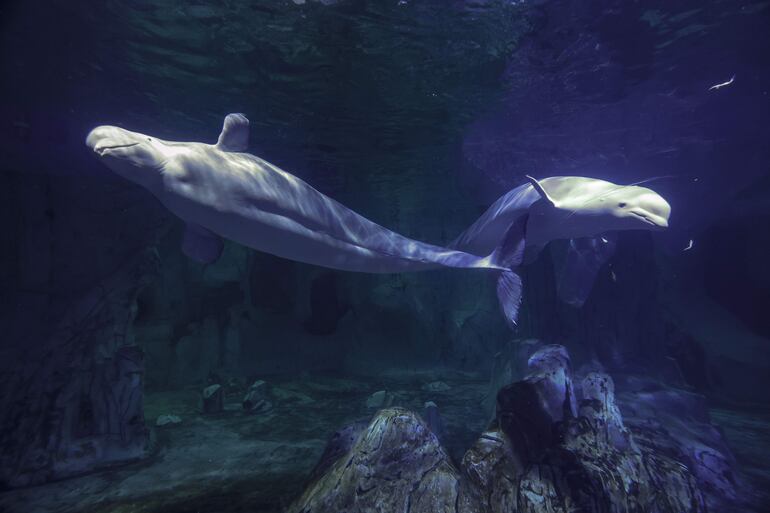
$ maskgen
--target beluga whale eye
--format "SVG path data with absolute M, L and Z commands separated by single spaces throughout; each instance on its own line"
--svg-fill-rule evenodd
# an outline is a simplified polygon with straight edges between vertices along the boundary
M 618 205 L 619 208 L 625 208 L 627 205 L 627 203 L 625 202 L 620 202 Z

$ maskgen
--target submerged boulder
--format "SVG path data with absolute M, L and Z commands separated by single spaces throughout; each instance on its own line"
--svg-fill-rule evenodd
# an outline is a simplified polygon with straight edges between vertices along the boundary
M 558 434 L 555 430 L 558 423 L 576 416 L 576 406 L 569 366 L 569 357 L 563 346 L 547 346 L 535 352 L 529 360 L 529 366 L 532 372 L 526 379 L 501 388 L 497 396 L 497 420 L 501 429 L 512 442 L 516 451 L 525 462 L 531 462 L 540 459 L 548 448 L 556 442 Z
M 582 382 L 582 391 L 583 397 L 580 403 L 580 416 L 585 418 L 592 422 L 595 430 L 605 436 L 607 442 L 619 449 L 628 447 L 630 443 L 630 434 L 623 424 L 622 416 L 615 402 L 614 391 L 614 384 L 610 376 L 600 373 L 589 373 Z
M 525 376 L 530 372 L 528 362 L 530 355 L 544 344 L 537 339 L 516 339 L 508 342 L 501 351 L 494 355 L 488 392 L 483 402 L 484 411 L 490 420 L 496 416 L 496 398 L 498 391 L 504 387 Z
M 666 386 L 659 383 L 648 382 L 644 389 L 627 391 L 618 399 L 625 413 L 625 421 L 638 444 L 648 448 L 648 452 L 652 454 L 660 452 L 676 454 L 676 458 L 691 471 L 697 480 L 697 487 L 702 490 L 710 511 L 722 511 L 728 506 L 742 505 L 750 495 L 735 470 L 736 462 L 720 430 L 711 423 L 704 396 Z
M 469 495 L 473 498 L 472 503 L 476 506 L 469 511 L 496 513 L 515 511 L 518 491 L 518 481 L 525 469 L 520 459 L 514 452 L 509 439 L 500 429 L 494 429 L 484 432 L 464 456 L 461 465 L 464 477 L 468 482 Z
M 105 276 L 78 298 L 68 297 L 68 303 L 57 324 L 38 323 L 52 330 L 34 349 L 4 331 L 2 340 L 4 367 L 0 374 L 0 489 L 31 486 L 80 474 L 104 467 L 143 459 L 148 455 L 149 431 L 145 425 L 144 410 L 145 352 L 134 343 L 133 321 L 137 315 L 136 298 L 158 273 L 158 253 L 149 249 L 125 257 L 127 262 L 110 276 Z M 10 358 L 14 350 L 26 348 L 18 357 Z M 24 330 L 35 327 L 31 320 Z M 30 319 L 37 319 L 30 309 Z
M 429 428 L 416 414 L 400 408 L 390 408 L 379 411 L 364 430 L 356 438 L 350 449 L 329 466 L 327 471 L 312 482 L 302 495 L 288 509 L 289 513 L 363 512 L 368 511 L 426 513 L 457 511 L 456 506 L 459 490 L 459 473 L 452 465 L 447 454 Z
M 155 425 L 159 427 L 170 425 L 173 425 L 181 423 L 181 419 L 179 416 L 168 414 L 164 414 L 157 417 Z
M 214 384 L 207 387 L 202 391 L 201 398 L 201 411 L 205 414 L 218 413 L 224 410 L 224 390 L 222 386 L 218 384 Z
M 258 380 L 251 385 L 246 394 L 242 402 L 243 409 L 248 412 L 256 413 L 260 413 L 268 411 L 272 408 L 272 403 L 270 400 L 270 392 L 269 385 L 264 380 Z
M 333 464 L 347 453 L 357 441 L 362 432 L 366 429 L 369 424 L 369 419 L 363 419 L 351 423 L 344 426 L 333 434 L 328 441 L 318 462 L 311 473 L 310 482 L 314 481 L 321 477 Z
M 534 513 L 577 510 L 589 512 L 651 511 L 673 513 L 706 511 L 705 501 L 697 486 L 697 479 L 683 463 L 682 454 L 660 446 L 636 444 L 631 433 L 626 427 L 615 401 L 613 380 L 607 374 L 589 373 L 582 382 L 582 398 L 577 411 L 567 352 L 562 346 L 546 346 L 529 358 L 532 374 L 525 379 L 502 389 L 498 395 L 498 423 L 500 427 L 492 446 L 488 436 L 481 438 L 464 458 L 464 471 L 471 477 L 476 476 L 478 495 L 488 512 L 514 511 Z M 494 451 L 480 460 L 493 464 L 479 465 L 480 447 L 493 447 Z M 675 441 L 668 437 L 671 446 Z
M 446 392 L 452 389 L 446 382 L 440 381 L 433 381 L 435 382 L 426 383 L 421 387 L 423 391 L 430 392 Z

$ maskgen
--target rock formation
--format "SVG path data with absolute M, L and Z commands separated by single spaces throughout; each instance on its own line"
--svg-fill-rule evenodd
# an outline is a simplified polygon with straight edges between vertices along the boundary
M 459 475 L 433 433 L 416 414 L 400 408 L 382 409 L 360 434 L 351 448 L 332 464 L 325 473 L 309 485 L 305 492 L 289 509 L 289 513 L 322 513 L 334 511 L 369 511 L 427 513 L 454 511 L 458 495 Z
M 497 513 L 610 512 L 702 513 L 721 510 L 737 498 L 728 451 L 694 398 L 681 391 L 661 392 L 647 404 L 638 396 L 641 406 L 633 412 L 634 421 L 627 427 L 615 396 L 614 382 L 609 375 L 593 372 L 584 377 L 579 387 L 574 386 L 568 352 L 561 346 L 543 346 L 528 359 L 529 373 L 523 380 L 503 387 L 497 395 L 497 418 L 466 453 L 457 469 L 425 422 L 415 414 L 401 408 L 381 409 L 367 425 L 359 422 L 335 434 L 304 493 L 288 511 L 305 513 L 331 511 L 362 512 L 376 511 L 403 512 Z M 682 411 L 673 415 L 671 404 Z M 653 412 L 670 412 L 660 417 Z
M 144 457 L 148 433 L 144 420 L 143 403 L 144 352 L 132 342 L 131 322 L 136 313 L 135 298 L 157 270 L 157 255 L 153 250 L 139 253 L 111 278 L 100 283 L 72 304 L 44 346 L 28 352 L 16 363 L 16 372 L 7 374 L 0 382 L 0 484 L 13 487 L 32 485 L 89 471 L 102 466 L 130 461 Z
M 218 413 L 224 410 L 224 388 L 218 384 L 213 384 L 203 389 L 201 396 L 201 411 L 205 414 Z
M 257 413 L 265 412 L 272 409 L 272 403 L 270 400 L 270 393 L 268 383 L 262 380 L 257 380 L 249 388 L 242 402 L 243 409 L 250 412 Z

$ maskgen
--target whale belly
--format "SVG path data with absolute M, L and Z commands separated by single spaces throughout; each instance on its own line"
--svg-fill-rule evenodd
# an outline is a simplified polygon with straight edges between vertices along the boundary
M 225 220 L 221 229 L 215 231 L 227 238 L 257 250 L 293 260 L 335 269 L 358 272 L 385 273 L 425 270 L 436 268 L 441 265 L 427 259 L 423 260 L 409 259 L 396 254 L 387 254 L 337 238 L 330 234 L 308 228 L 289 217 L 260 211 L 258 216 L 251 217 L 247 220 L 239 219 L 232 224 Z
M 255 210 L 247 213 L 223 212 L 205 205 L 191 203 L 184 201 L 163 201 L 169 210 L 188 223 L 202 227 L 222 237 L 253 249 L 300 262 L 341 270 L 357 272 L 384 273 L 425 270 L 441 267 L 439 263 L 385 253 L 340 239 L 323 231 L 309 228 L 289 217 L 274 213 Z
M 267 253 L 302 262 L 341 270 L 374 273 L 386 273 L 434 269 L 439 267 L 490 268 L 489 263 L 484 258 L 410 239 L 377 224 L 321 193 L 300 179 L 281 170 L 262 160 L 247 154 L 219 154 L 216 166 L 196 167 L 179 174 L 180 179 L 169 173 L 164 191 L 158 198 L 170 211 L 191 225 L 201 227 L 219 236 Z

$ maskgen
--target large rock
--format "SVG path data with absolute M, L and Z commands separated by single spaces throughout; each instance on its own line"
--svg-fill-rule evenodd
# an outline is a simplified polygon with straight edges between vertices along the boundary
M 175 425 L 181 423 L 181 418 L 178 416 L 170 414 L 165 414 L 157 416 L 155 426 L 160 427 L 171 425 Z
M 614 384 L 609 376 L 592 372 L 583 380 L 579 416 L 575 414 L 568 355 L 562 347 L 548 346 L 533 355 L 529 362 L 534 374 L 501 390 L 498 396 L 498 420 L 500 429 L 485 433 L 463 458 L 463 470 L 482 511 L 492 513 L 512 511 L 538 513 L 576 510 L 590 512 L 651 511 L 673 513 L 706 511 L 705 500 L 698 488 L 696 476 L 684 465 L 684 454 L 677 450 L 675 441 L 664 433 L 656 433 L 658 442 L 638 445 L 624 423 L 614 397 Z
M 324 451 L 318 462 L 311 473 L 310 481 L 314 481 L 321 477 L 333 464 L 347 453 L 357 441 L 362 432 L 366 429 L 369 424 L 369 420 L 365 419 L 356 421 L 343 427 L 334 433 L 325 446 Z
M 484 432 L 464 456 L 462 462 L 462 469 L 478 511 L 492 513 L 504 513 L 515 510 L 518 491 L 518 481 L 525 468 L 520 459 L 514 452 L 511 443 L 505 434 L 500 429 L 495 429 Z
M 322 476 L 311 483 L 299 499 L 288 508 L 289 513 L 365 512 L 416 513 L 455 512 L 459 494 L 459 475 L 433 433 L 417 415 L 404 409 L 392 408 L 379 411 L 349 450 L 330 466 Z
M 249 412 L 258 413 L 265 412 L 272 409 L 272 403 L 270 400 L 270 391 L 268 383 L 262 380 L 257 380 L 249 388 L 242 402 L 243 409 Z
M 595 430 L 606 437 L 607 442 L 620 449 L 628 447 L 630 443 L 630 436 L 623 423 L 622 416 L 615 402 L 614 393 L 614 383 L 608 375 L 599 373 L 589 373 L 582 382 L 582 398 L 580 402 L 580 416 L 585 418 L 592 422 Z
M 606 374 L 589 373 L 582 382 L 579 416 L 575 415 L 574 396 L 567 351 L 558 346 L 548 346 L 534 353 L 528 362 L 534 374 L 501 390 L 498 396 L 498 421 L 502 432 L 495 439 L 494 451 L 480 460 L 494 464 L 478 465 L 480 447 L 489 447 L 491 442 L 483 437 L 464 458 L 464 470 L 471 476 L 478 476 L 479 497 L 486 500 L 487 511 L 500 512 L 513 510 L 523 512 L 564 511 L 577 508 L 581 511 L 617 511 L 706 512 L 706 500 L 699 490 L 697 476 L 691 471 L 682 445 L 664 430 L 642 430 L 643 443 L 637 444 L 626 425 L 615 401 L 613 380 Z
M 448 392 L 451 388 L 448 384 L 442 381 L 436 381 L 424 384 L 421 388 L 423 391 L 430 392 L 436 392 L 440 393 L 444 392 Z
M 141 348 L 133 344 L 132 322 L 136 315 L 136 297 L 157 273 L 157 253 L 148 249 L 137 254 L 111 277 L 100 282 L 78 300 L 72 300 L 69 308 L 53 328 L 49 338 L 38 346 L 32 346 L 14 362 L 13 372 L 0 372 L 0 488 L 28 486 L 87 472 L 102 466 L 132 461 L 145 457 L 149 433 L 144 422 L 143 391 L 145 356 Z M 8 338 L 6 346 L 17 342 Z
M 534 352 L 528 361 L 530 373 L 524 380 L 535 387 L 541 400 L 546 413 L 556 422 L 575 417 L 577 413 L 577 406 L 574 388 L 572 383 L 570 361 L 569 355 L 564 347 L 559 345 L 547 345 Z
M 222 412 L 224 408 L 224 390 L 222 386 L 218 384 L 214 384 L 207 387 L 202 391 L 201 398 L 201 411 L 205 414 L 209 414 Z
M 720 430 L 711 423 L 704 397 L 685 390 L 680 390 L 649 381 L 643 389 L 626 392 L 618 399 L 625 413 L 625 421 L 638 444 L 647 448 L 650 455 L 658 452 L 675 453 L 678 461 L 687 466 L 696 478 L 698 487 L 703 492 L 710 511 L 722 511 L 729 505 L 744 505 L 747 488 L 735 470 L 736 462 Z
M 516 339 L 508 342 L 503 349 L 494 355 L 488 392 L 483 401 L 484 412 L 490 420 L 494 418 L 496 413 L 496 396 L 500 389 L 526 376 L 529 372 L 528 359 L 534 351 L 543 345 L 538 339 Z
M 556 430 L 557 424 L 576 416 L 576 404 L 569 367 L 569 356 L 562 346 L 550 345 L 537 351 L 529 358 L 529 366 L 532 372 L 526 379 L 503 387 L 497 394 L 497 420 L 501 429 L 511 441 L 517 453 L 525 463 L 537 461 L 544 455 L 545 451 L 555 443 L 558 436 Z

